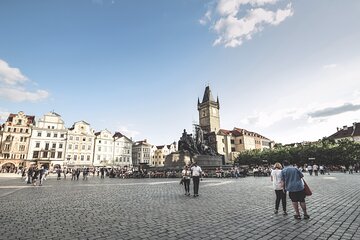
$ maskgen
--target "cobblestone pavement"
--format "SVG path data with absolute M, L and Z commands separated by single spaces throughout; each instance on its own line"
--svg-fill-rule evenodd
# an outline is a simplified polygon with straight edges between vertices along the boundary
M 289 198 L 287 204 L 289 216 L 273 214 L 275 197 L 269 177 L 250 177 L 238 179 L 205 179 L 200 184 L 200 196 L 196 198 L 185 196 L 178 179 L 101 179 L 91 176 L 88 181 L 57 180 L 53 177 L 49 178 L 43 186 L 28 186 L 19 177 L 9 178 L 0 177 L 0 239 L 164 239 L 168 240 L 175 239 L 360 239 L 360 174 L 347 174 L 335 173 L 330 175 L 305 177 L 313 192 L 313 196 L 307 198 L 308 211 L 310 215 L 310 220 L 296 220 L 292 217 L 294 213 Z

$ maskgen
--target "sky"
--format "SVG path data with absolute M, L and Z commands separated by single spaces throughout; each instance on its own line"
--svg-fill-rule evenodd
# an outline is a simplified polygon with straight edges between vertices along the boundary
M 337 127 L 349 126 L 360 121 L 360 1 L 312 0 L 149 0 L 35 0 L 31 1 L 11 0 L 1 0 L 0 5 L 0 123 L 5 122 L 8 114 L 23 111 L 28 115 L 35 115 L 37 119 L 50 111 L 60 114 L 68 127 L 81 120 L 88 122 L 95 131 L 107 129 L 113 132 L 118 131 L 136 141 L 145 139 L 153 145 L 169 144 L 180 139 L 183 128 L 192 133 L 192 125 L 198 122 L 197 100 L 202 98 L 206 86 L 210 86 L 214 97 L 220 97 L 220 125 L 222 129 L 243 128 L 260 134 L 278 143 L 290 143 L 317 140 L 335 133 Z

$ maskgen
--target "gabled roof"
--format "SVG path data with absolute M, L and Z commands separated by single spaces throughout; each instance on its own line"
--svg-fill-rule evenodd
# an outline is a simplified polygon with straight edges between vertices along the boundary
M 28 121 L 27 124 L 31 124 L 35 123 L 35 116 L 27 115 L 24 116 L 26 117 Z M 10 113 L 8 119 L 7 117 L 7 122 L 12 122 L 14 117 L 15 117 L 19 114 L 16 114 Z
M 222 129 L 219 130 L 218 134 L 223 135 L 230 135 L 235 137 L 244 136 L 252 136 L 264 139 L 269 140 L 269 139 L 255 132 L 252 132 L 245 129 L 237 128 L 236 127 L 232 130 L 228 130 Z
M 356 122 L 358 123 L 353 123 L 353 126 L 349 127 L 345 126 L 341 129 L 338 128 L 336 133 L 335 133 L 328 137 L 334 139 L 348 138 L 351 137 L 360 136 L 360 122 Z

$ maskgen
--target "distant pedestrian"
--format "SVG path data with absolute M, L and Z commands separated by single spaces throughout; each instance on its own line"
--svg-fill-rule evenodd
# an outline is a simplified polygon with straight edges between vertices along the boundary
M 185 165 L 183 170 L 182 173 L 183 182 L 185 189 L 185 195 L 190 196 L 190 183 L 191 171 L 187 165 Z
M 76 171 L 76 180 L 79 180 L 80 172 L 81 172 L 79 168 L 77 168 Z
M 61 169 L 59 168 L 58 167 L 56 171 L 57 175 L 57 180 L 60 180 L 61 178 Z
M 300 213 L 299 210 L 299 202 L 304 214 L 303 218 L 305 219 L 309 219 L 309 215 L 307 213 L 306 205 L 305 200 L 305 196 L 304 185 L 302 179 L 304 177 L 302 173 L 296 168 L 290 165 L 289 161 L 284 161 L 284 168 L 281 173 L 281 177 L 283 182 L 284 182 L 285 190 L 289 192 L 289 196 L 292 202 L 292 204 L 296 214 L 294 216 L 295 219 L 301 219 Z
M 103 179 L 104 178 L 105 170 L 103 167 L 100 169 L 101 179 Z
M 43 166 L 42 166 L 39 171 L 39 186 L 43 186 L 42 185 L 45 175 L 45 170 Z
M 308 165 L 307 167 L 307 171 L 308 171 L 310 176 L 312 176 L 313 170 L 313 169 L 312 165 Z
M 317 175 L 318 177 L 318 166 L 319 165 L 315 164 L 313 166 L 313 171 L 316 177 Z
M 276 197 L 275 205 L 275 209 L 274 213 L 277 214 L 279 209 L 280 201 L 282 202 L 283 214 L 283 215 L 287 215 L 286 206 L 286 191 L 284 190 L 283 183 L 281 176 L 282 168 L 281 164 L 277 162 L 274 166 L 275 169 L 271 171 L 271 181 L 273 182 L 273 186 L 275 191 Z
M 202 170 L 200 166 L 198 166 L 196 162 L 194 162 L 192 167 L 191 168 L 191 173 L 193 181 L 194 197 L 198 197 L 199 195 L 198 193 L 199 189 L 199 185 L 202 172 Z
M 71 176 L 72 176 L 71 180 L 76 180 L 76 171 L 77 170 L 73 169 L 71 171 Z
M 83 180 L 88 180 L 88 176 L 89 170 L 88 168 L 84 168 L 83 171 Z
M 64 168 L 63 170 L 64 180 L 66 180 L 67 168 Z

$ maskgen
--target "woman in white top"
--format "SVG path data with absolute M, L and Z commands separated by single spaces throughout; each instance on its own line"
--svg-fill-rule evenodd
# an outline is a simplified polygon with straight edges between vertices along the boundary
M 273 186 L 275 191 L 276 197 L 275 205 L 275 209 L 274 213 L 277 214 L 279 209 L 280 201 L 281 199 L 283 210 L 283 215 L 287 215 L 286 208 L 286 193 L 284 189 L 283 183 L 281 177 L 282 166 L 281 164 L 277 162 L 274 166 L 275 169 L 272 170 L 271 175 L 271 181 L 273 182 Z
M 184 168 L 182 172 L 183 181 L 185 189 L 185 195 L 190 196 L 190 183 L 191 171 L 188 166 L 184 166 Z

